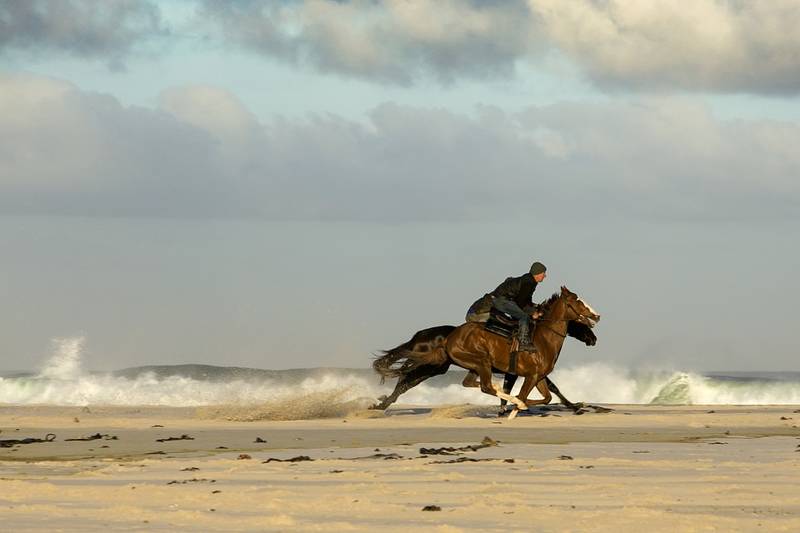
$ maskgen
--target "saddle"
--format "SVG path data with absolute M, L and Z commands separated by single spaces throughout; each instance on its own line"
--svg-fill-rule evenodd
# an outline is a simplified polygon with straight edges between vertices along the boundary
M 509 340 L 515 339 L 518 328 L 518 321 L 509 315 L 492 307 L 489 312 L 489 318 L 484 325 L 484 329 L 490 332 L 500 335 L 506 339 Z

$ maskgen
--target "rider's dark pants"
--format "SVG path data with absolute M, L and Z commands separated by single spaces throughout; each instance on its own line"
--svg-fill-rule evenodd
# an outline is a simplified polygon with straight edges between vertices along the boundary
M 521 308 L 514 301 L 503 298 L 496 298 L 493 303 L 493 306 L 500 311 L 506 313 L 519 322 L 519 335 L 520 341 L 524 339 L 530 342 L 530 338 L 528 337 L 530 320 L 530 316 Z

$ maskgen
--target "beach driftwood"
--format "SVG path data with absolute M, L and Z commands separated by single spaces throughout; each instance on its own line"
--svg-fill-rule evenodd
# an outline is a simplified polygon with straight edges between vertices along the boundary
M 28 444 L 46 442 L 51 442 L 56 439 L 56 435 L 52 433 L 47 433 L 44 439 L 35 438 L 13 439 L 8 439 L 0 440 L 0 447 L 5 448 L 23 444 Z

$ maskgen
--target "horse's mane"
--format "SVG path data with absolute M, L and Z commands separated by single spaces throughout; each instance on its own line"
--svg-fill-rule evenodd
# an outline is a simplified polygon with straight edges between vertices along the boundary
M 546 311 L 549 310 L 552 305 L 561 295 L 559 292 L 556 292 L 546 300 L 539 304 L 542 311 Z

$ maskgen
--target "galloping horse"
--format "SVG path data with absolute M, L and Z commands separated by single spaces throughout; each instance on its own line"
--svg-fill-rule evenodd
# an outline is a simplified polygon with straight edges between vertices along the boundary
M 385 350 L 373 363 L 373 367 L 381 376 L 381 384 L 389 377 L 398 377 L 394 390 L 390 394 L 381 396 L 371 409 L 385 409 L 395 402 L 401 395 L 429 378 L 446 373 L 451 364 L 443 352 L 447 336 L 455 330 L 457 326 L 445 325 L 433 327 L 418 331 L 409 341 L 389 350 Z M 567 334 L 589 346 L 594 346 L 598 339 L 590 327 L 573 320 L 568 323 Z M 583 406 L 582 403 L 571 403 L 548 377 L 536 385 L 543 397 L 548 397 L 549 391 L 558 396 L 562 404 L 578 413 Z M 409 360 L 407 356 L 408 352 L 430 352 L 437 351 L 442 355 L 443 362 L 439 364 L 425 364 L 411 368 Z M 512 392 L 509 386 L 504 392 Z M 507 402 L 503 400 L 501 406 Z
M 522 354 L 511 369 L 510 347 L 505 339 L 485 330 L 481 324 L 467 323 L 458 327 L 442 326 L 418 332 L 409 342 L 387 351 L 373 362 L 373 368 L 383 377 L 399 377 L 394 393 L 372 407 L 383 409 L 396 400 L 399 395 L 428 378 L 446 372 L 451 363 L 470 371 L 462 384 L 468 387 L 480 386 L 483 392 L 512 401 L 517 407 L 512 413 L 511 418 L 521 409 L 527 408 L 527 396 L 535 385 L 542 394 L 544 399 L 531 402 L 530 405 L 550 403 L 552 389 L 566 406 L 578 408 L 564 397 L 546 376 L 552 371 L 566 336 L 570 333 L 592 346 L 597 338 L 590 330 L 600 316 L 566 287 L 562 287 L 561 291 L 542 304 L 543 315 L 532 339 L 538 350 L 533 354 Z M 526 377 L 518 399 L 495 390 L 491 382 L 492 371 L 509 372 Z

